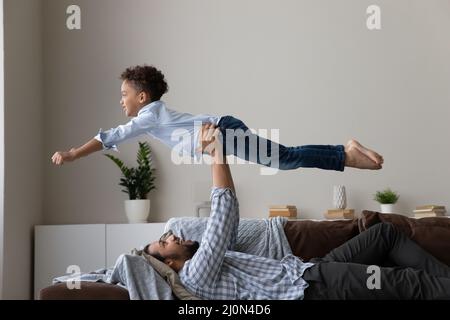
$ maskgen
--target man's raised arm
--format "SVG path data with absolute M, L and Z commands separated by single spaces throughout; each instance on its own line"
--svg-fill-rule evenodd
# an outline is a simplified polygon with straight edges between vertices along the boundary
M 208 153 L 213 157 L 212 168 L 213 189 L 211 196 L 211 214 L 206 227 L 199 249 L 190 262 L 182 271 L 188 276 L 190 283 L 197 287 L 213 286 L 213 285 L 220 273 L 221 267 L 227 250 L 232 250 L 236 241 L 239 221 L 239 210 L 238 201 L 235 195 L 234 185 L 230 170 L 225 158 L 222 154 L 222 146 L 217 137 L 217 132 L 211 124 L 203 127 L 201 134 L 202 153 Z

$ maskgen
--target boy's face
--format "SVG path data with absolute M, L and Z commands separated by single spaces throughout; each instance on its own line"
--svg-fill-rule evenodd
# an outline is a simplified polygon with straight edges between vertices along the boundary
M 121 98 L 120 103 L 124 111 L 128 117 L 136 117 L 140 109 L 144 106 L 150 101 L 149 96 L 146 92 L 138 92 L 131 83 L 126 80 L 121 84 Z

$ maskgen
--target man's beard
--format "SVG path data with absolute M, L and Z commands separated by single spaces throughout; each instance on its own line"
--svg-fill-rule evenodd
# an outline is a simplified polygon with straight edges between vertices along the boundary
M 186 253 L 191 257 L 195 254 L 199 247 L 199 243 L 198 241 L 194 241 L 191 243 L 185 243 L 184 246 L 185 247 L 187 252 Z

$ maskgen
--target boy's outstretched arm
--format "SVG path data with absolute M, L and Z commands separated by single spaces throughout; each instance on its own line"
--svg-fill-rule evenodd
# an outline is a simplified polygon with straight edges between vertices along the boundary
M 57 165 L 61 165 L 67 162 L 71 162 L 75 160 L 101 150 L 104 148 L 101 142 L 95 139 L 92 139 L 83 145 L 77 148 L 73 148 L 68 151 L 56 151 L 52 157 L 52 163 Z
M 145 113 L 134 118 L 127 123 L 103 132 L 102 131 L 95 137 L 83 145 L 77 148 L 73 148 L 68 151 L 57 151 L 52 157 L 52 162 L 57 165 L 61 165 L 66 162 L 70 162 L 100 150 L 115 148 L 117 144 L 138 136 L 147 132 L 153 127 L 157 125 L 153 118 L 153 113 Z

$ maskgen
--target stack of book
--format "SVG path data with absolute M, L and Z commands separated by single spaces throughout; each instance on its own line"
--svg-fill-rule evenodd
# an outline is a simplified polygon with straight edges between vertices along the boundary
M 297 216 L 297 209 L 295 205 L 273 205 L 269 207 L 269 217 L 273 217 L 280 216 L 290 218 L 296 218 Z
M 436 217 L 445 216 L 446 210 L 445 206 L 437 205 L 424 205 L 422 206 L 417 206 L 415 210 L 413 211 L 414 215 L 414 217 L 418 218 L 427 217 Z
M 353 219 L 354 217 L 354 209 L 330 209 L 325 212 L 324 215 L 327 220 L 328 219 Z

